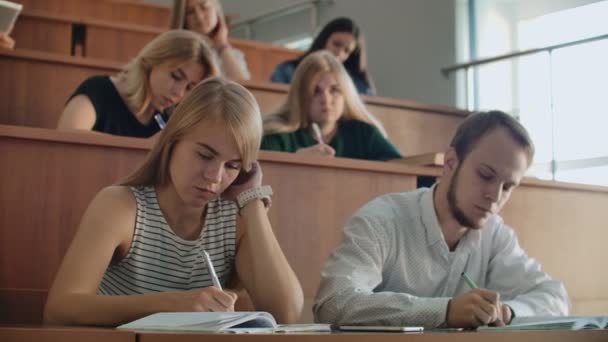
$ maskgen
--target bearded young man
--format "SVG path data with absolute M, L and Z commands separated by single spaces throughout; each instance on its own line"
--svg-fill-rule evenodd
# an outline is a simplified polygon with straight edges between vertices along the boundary
M 445 163 L 441 180 L 431 188 L 420 189 L 414 192 L 390 194 L 377 198 L 358 211 L 344 229 L 344 238 L 323 269 L 321 283 L 313 310 L 316 321 L 341 325 L 384 325 L 470 328 L 488 324 L 499 325 L 509 324 L 514 316 L 551 316 L 568 315 L 570 304 L 564 286 L 540 270 L 540 265 L 523 251 L 512 228 L 505 225 L 498 213 L 522 179 L 533 159 L 534 146 L 524 127 L 506 113 L 493 111 L 471 115 L 460 125 L 445 155 Z M 473 289 L 466 282 L 462 274 L 466 274 L 480 287 Z

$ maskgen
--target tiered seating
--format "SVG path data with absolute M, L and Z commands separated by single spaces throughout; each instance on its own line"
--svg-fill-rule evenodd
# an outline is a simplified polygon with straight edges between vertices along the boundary
M 5 114 L 0 116 L 0 124 L 19 125 L 48 128 L 55 127 L 66 101 L 82 80 L 89 76 L 97 74 L 112 74 L 120 70 L 120 64 L 94 59 L 52 55 L 29 51 L 18 50 L 13 52 L 0 51 L 0 73 L 11 76 L 0 81 L 0 91 L 9 96 L 0 97 L 0 108 L 5 108 Z M 467 113 L 452 109 L 413 102 L 374 97 L 366 97 L 372 111 L 379 117 L 386 127 L 392 141 L 408 155 L 443 150 L 455 129 Z M 266 113 L 275 109 L 285 100 L 288 86 L 261 82 L 243 82 L 255 95 L 262 109 Z
M 142 159 L 150 147 L 150 141 L 137 139 L 11 126 L 0 126 L 0 155 L 11 163 L 1 163 L 0 174 L 5 185 L 0 188 L 0 198 L 7 199 L 0 208 L 0 278 L 0 321 L 36 322 L 40 320 L 42 304 L 64 253 L 68 246 L 86 207 L 97 191 L 129 174 Z M 386 192 L 413 190 L 416 185 L 416 174 L 425 172 L 436 173 L 422 168 L 342 159 L 304 158 L 290 154 L 262 151 L 260 160 L 264 171 L 265 182 L 273 186 L 275 194 L 270 218 L 279 241 L 303 286 L 307 303 L 306 320 L 311 320 L 311 303 L 319 281 L 319 271 L 326 258 L 340 239 L 342 226 L 353 212 L 370 199 Z
M 79 83 L 92 74 L 115 74 L 147 41 L 168 27 L 168 9 L 127 0 L 26 0 L 25 11 L 14 32 L 18 48 L 15 52 L 0 51 L 0 109 L 0 123 L 30 127 L 0 126 L 0 176 L 4 183 L 0 191 L 0 322 L 39 322 L 47 291 L 86 206 L 97 191 L 127 175 L 141 160 L 150 147 L 150 142 L 144 140 L 48 130 L 55 127 L 64 104 Z M 270 215 L 278 239 L 304 287 L 306 306 L 303 321 L 311 321 L 311 303 L 319 281 L 319 271 L 325 259 L 340 239 L 341 227 L 358 207 L 380 194 L 415 189 L 417 176 L 439 176 L 439 169 L 342 159 L 327 159 L 268 152 L 261 152 L 261 159 L 266 181 L 273 186 L 276 193 Z M 547 271 L 564 281 L 571 294 L 576 314 L 603 313 L 608 304 L 604 289 L 608 283 L 608 274 L 600 272 L 607 255 L 602 245 L 608 236 L 603 223 L 607 221 L 608 189 L 526 179 L 503 211 L 505 220 L 516 228 L 524 248 L 542 263 Z M 384 124 L 392 141 L 407 155 L 427 153 L 443 150 L 455 129 L 467 113 L 450 108 L 377 97 L 365 97 L 365 101 Z M 283 103 L 288 87 L 265 82 L 277 63 L 296 56 L 297 52 L 260 43 L 232 40 L 234 45 L 245 52 L 254 81 L 243 83 L 254 93 L 264 112 L 270 112 Z M 74 57 L 73 28 L 77 25 L 87 26 L 83 57 Z
M 104 20 L 127 23 L 135 25 L 145 25 L 152 26 L 162 29 L 169 29 L 170 9 L 167 7 L 144 3 L 140 1 L 128 0 L 12 0 L 15 2 L 23 4 L 25 11 L 36 11 L 51 14 L 64 15 L 85 18 L 95 18 L 100 20 Z
M 0 177 L 4 180 L 0 192 L 0 292 L 0 322 L 39 322 L 44 301 L 54 275 L 76 229 L 81 216 L 90 200 L 98 190 L 123 178 L 141 161 L 150 146 L 146 140 L 12 126 L 0 126 L 0 153 L 7 162 L 0 164 Z M 417 175 L 440 175 L 439 169 L 383 163 L 309 157 L 263 151 L 260 156 L 266 183 L 272 185 L 275 192 L 270 217 L 276 235 L 289 261 L 303 285 L 306 302 L 303 321 L 311 321 L 311 306 L 319 281 L 319 272 L 326 258 L 340 240 L 342 227 L 355 210 L 372 198 L 385 193 L 414 190 Z M 600 314 L 608 304 L 604 289 L 608 283 L 608 274 L 601 272 L 607 253 L 603 245 L 608 235 L 603 223 L 607 221 L 608 189 L 526 179 L 503 211 L 505 221 L 516 229 L 523 247 L 543 264 L 545 270 L 564 281 L 571 295 L 575 314 Z
M 56 14 L 38 10 L 24 10 L 14 28 L 13 35 L 17 43 L 17 49 L 31 50 L 56 53 L 66 56 L 74 55 L 89 58 L 106 60 L 125 63 L 135 56 L 150 40 L 167 29 L 163 26 L 153 25 L 140 25 L 125 21 L 103 20 L 96 16 L 88 17 L 62 13 Z M 286 60 L 292 59 L 298 56 L 301 52 L 272 45 L 236 39 L 231 39 L 231 44 L 244 52 L 250 71 L 253 80 L 268 82 L 276 65 Z

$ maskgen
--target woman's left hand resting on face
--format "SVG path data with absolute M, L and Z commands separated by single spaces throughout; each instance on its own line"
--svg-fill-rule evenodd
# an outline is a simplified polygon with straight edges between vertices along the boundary
M 239 281 L 247 291 L 256 310 L 272 312 L 278 322 L 287 323 L 294 323 L 298 320 L 303 304 L 303 295 L 301 286 L 286 258 L 275 236 L 267 214 L 267 210 L 259 199 L 250 202 L 240 209 L 237 221 L 241 237 L 236 254 L 236 271 Z M 263 176 L 261 167 L 258 162 L 254 162 L 250 171 L 240 176 L 221 196 L 227 200 L 236 200 L 237 196 L 244 191 L 261 185 Z M 268 288 L 271 283 L 273 288 Z

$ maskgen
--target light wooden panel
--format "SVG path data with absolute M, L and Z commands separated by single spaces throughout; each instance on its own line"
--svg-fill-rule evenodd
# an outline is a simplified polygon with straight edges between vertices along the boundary
M 368 106 L 371 112 L 383 123 L 389 138 L 400 150 L 403 155 L 415 155 L 438 151 L 442 151 L 448 146 L 451 139 L 458 126 L 464 120 L 464 113 L 455 113 L 438 110 L 432 111 L 421 110 L 415 107 L 384 105 L 376 101 Z
M 356 333 L 316 333 L 262 334 L 213 334 L 165 332 L 138 332 L 137 337 L 139 342 L 194 342 L 212 340 L 216 342 L 305 342 L 366 342 L 370 341 L 379 342 L 484 342 L 489 341 L 498 342 L 605 342 L 608 338 L 608 330 L 596 330 L 594 331 L 554 331 L 478 332 L 474 331 L 452 332 L 435 332 L 427 331 L 423 333 L 372 333 L 368 332 Z
M 91 0 L 14 0 L 14 2 L 23 4 L 26 11 L 39 11 L 51 14 L 63 15 L 125 23 L 140 25 L 145 25 L 168 30 L 171 10 L 167 7 L 150 4 L 135 1 Z
M 88 20 L 85 24 L 87 28 L 86 33 L 86 57 L 116 61 L 125 63 L 134 58 L 145 45 L 163 31 L 158 30 L 146 29 L 123 25 L 111 25 L 103 23 L 93 23 Z
M 117 62 L 127 62 L 136 56 L 139 51 L 153 38 L 166 30 L 160 27 L 136 25 L 129 22 L 117 22 L 73 16 L 53 14 L 43 11 L 26 10 L 21 15 L 15 30 L 15 38 L 18 43 L 17 48 L 37 51 L 59 53 L 66 56 L 71 54 L 72 25 L 81 25 L 86 27 L 84 57 L 107 60 Z M 236 39 L 231 39 L 231 44 L 244 53 L 251 75 L 251 79 L 257 81 L 270 81 L 270 77 L 277 64 L 286 60 L 295 58 L 302 53 L 297 50 L 292 50 L 265 43 Z
M 74 57 L 65 57 L 37 52 L 33 53 L 21 51 L 9 52 L 0 50 L 0 90 L 3 95 L 0 98 L 0 124 L 22 125 L 26 126 L 55 128 L 66 102 L 82 81 L 91 76 L 101 74 L 112 74 L 118 71 L 120 65 L 92 60 L 86 60 Z
M 76 327 L 57 327 L 41 326 L 4 326 L 0 327 L 0 341 L 11 342 L 15 341 L 48 342 L 136 342 L 136 333 L 131 331 L 126 331 L 116 330 L 112 328 L 98 328 Z
M 608 192 L 606 188 L 581 186 L 571 187 L 566 184 L 556 188 L 556 183 L 542 181 L 528 180 L 516 190 L 502 212 L 506 223 L 512 226 L 517 233 L 521 244 L 528 254 L 540 261 L 543 267 L 548 273 L 564 282 L 573 304 L 573 314 L 608 314 L 608 273 L 605 266 L 608 255 L 606 244 L 608 240 L 608 230 L 605 225 L 608 220 Z
M 31 49 L 48 52 L 57 53 L 64 55 L 70 55 L 71 51 L 72 22 L 53 17 L 48 17 L 32 15 L 24 15 L 22 14 L 16 22 L 15 26 L 11 34 L 16 43 L 15 49 Z

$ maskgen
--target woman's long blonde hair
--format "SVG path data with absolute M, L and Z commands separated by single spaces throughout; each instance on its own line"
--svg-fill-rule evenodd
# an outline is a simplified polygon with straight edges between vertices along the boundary
M 276 112 L 266 115 L 264 119 L 264 134 L 289 133 L 309 126 L 310 122 L 309 118 L 310 106 L 316 85 L 323 74 L 328 73 L 335 78 L 345 99 L 345 108 L 340 120 L 358 120 L 376 126 L 385 137 L 386 132 L 378 119 L 368 111 L 358 94 L 352 80 L 342 65 L 330 52 L 322 50 L 312 53 L 302 60 L 296 69 L 285 103 Z
M 252 164 L 257 158 L 262 136 L 262 122 L 259 107 L 253 95 L 244 87 L 234 82 L 218 77 L 203 81 L 192 90 L 178 106 L 154 146 L 138 169 L 125 179 L 121 184 L 131 186 L 147 185 L 164 186 L 169 180 L 169 165 L 175 144 L 188 134 L 200 124 L 219 123 L 226 125 L 235 140 L 246 171 L 250 170 Z
M 171 16 L 170 28 L 175 29 L 186 29 L 186 18 L 187 0 L 174 0 L 174 3 L 172 11 Z M 224 16 L 224 12 L 220 2 L 217 0 L 210 0 L 213 5 L 219 18 L 223 18 Z M 213 28 L 209 36 L 213 37 L 217 32 L 219 24 L 219 20 L 218 18 L 218 25 Z
M 171 30 L 161 34 L 148 43 L 138 54 L 135 58 L 130 61 L 118 76 L 118 80 L 125 85 L 125 99 L 129 107 L 135 110 L 134 114 L 140 114 L 146 110 L 152 99 L 149 82 L 150 73 L 154 67 L 163 64 L 173 67 L 177 67 L 192 60 L 203 67 L 203 79 L 219 75 L 219 68 L 214 56 L 207 43 L 197 34 L 184 30 Z

